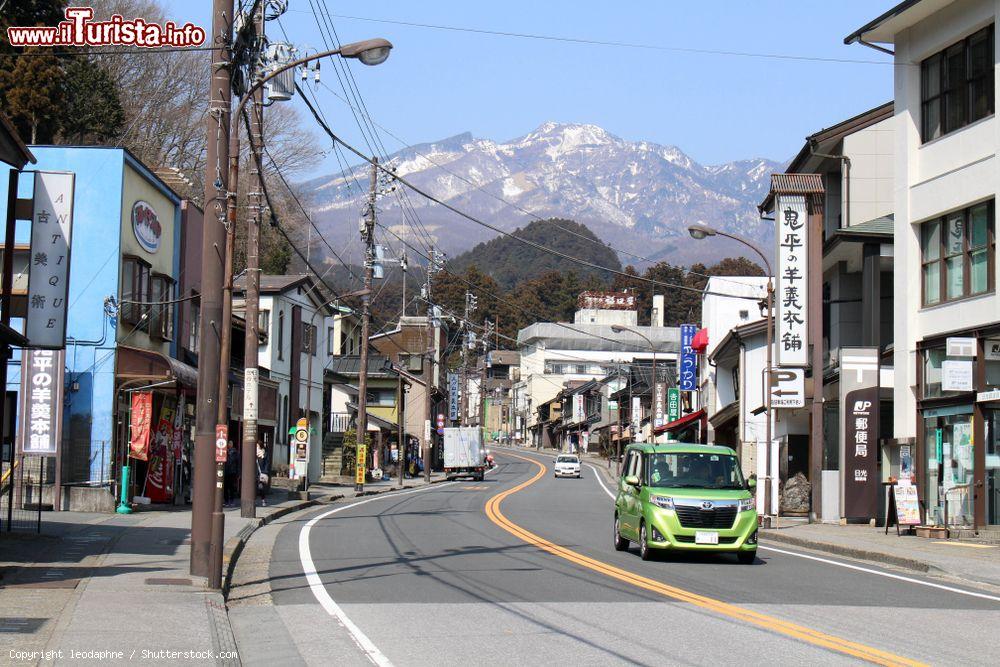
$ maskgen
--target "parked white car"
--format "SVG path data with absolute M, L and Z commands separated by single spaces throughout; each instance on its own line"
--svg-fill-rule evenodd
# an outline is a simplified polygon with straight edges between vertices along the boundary
M 563 454 L 558 456 L 554 465 L 554 477 L 572 477 L 581 478 L 581 463 L 579 457 L 575 455 Z

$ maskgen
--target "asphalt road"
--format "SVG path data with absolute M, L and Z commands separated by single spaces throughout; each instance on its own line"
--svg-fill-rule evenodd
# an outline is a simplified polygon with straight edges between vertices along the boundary
M 865 661 L 886 664 L 996 664 L 1000 601 L 921 584 L 955 585 L 865 564 L 867 571 L 803 557 L 793 549 L 761 550 L 755 565 L 739 565 L 733 556 L 673 556 L 642 563 L 634 546 L 629 552 L 614 552 L 611 541 L 612 500 L 589 466 L 580 480 L 551 478 L 551 457 L 495 450 L 499 466 L 484 482 L 458 481 L 404 494 L 376 496 L 358 503 L 324 508 L 287 523 L 275 536 L 269 568 L 272 604 L 288 629 L 270 643 L 293 643 L 301 660 L 317 664 L 400 665 L 619 664 L 843 663 Z

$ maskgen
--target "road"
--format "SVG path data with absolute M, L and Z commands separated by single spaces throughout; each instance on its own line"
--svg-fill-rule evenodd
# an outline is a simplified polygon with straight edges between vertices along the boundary
M 635 549 L 616 553 L 611 544 L 612 499 L 593 468 L 585 468 L 583 480 L 551 478 L 551 457 L 495 449 L 499 466 L 484 482 L 456 481 L 398 495 L 379 496 L 310 512 L 276 530 L 268 568 L 273 622 L 262 623 L 257 643 L 272 650 L 240 650 L 245 665 L 275 657 L 312 664 L 369 665 L 643 664 L 818 663 L 873 662 L 883 664 L 987 664 L 996 660 L 995 632 L 986 629 L 1000 627 L 1000 599 L 927 578 L 869 566 L 856 570 L 835 559 L 814 560 L 788 548 L 761 550 L 755 565 L 739 565 L 732 556 L 673 556 L 642 563 Z

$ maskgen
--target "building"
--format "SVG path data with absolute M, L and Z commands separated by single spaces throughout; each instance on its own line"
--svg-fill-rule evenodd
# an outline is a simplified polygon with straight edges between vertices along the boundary
M 290 434 L 298 419 L 308 416 L 312 445 L 322 442 L 324 405 L 324 371 L 333 357 L 339 354 L 341 343 L 331 332 L 337 330 L 337 316 L 343 314 L 310 275 L 265 275 L 260 276 L 258 363 L 260 370 L 258 432 L 261 440 L 269 450 L 272 470 L 285 475 L 292 466 L 291 457 Z M 310 481 L 318 480 L 321 468 L 322 446 L 310 446 L 308 473 Z M 234 313 L 245 313 L 245 279 L 241 278 L 234 285 Z M 232 405 L 241 415 L 242 397 Z
M 181 259 L 181 199 L 126 149 L 101 147 L 33 146 L 39 171 L 72 171 L 76 176 L 69 279 L 61 465 L 56 483 L 63 491 L 55 507 L 107 509 L 114 505 L 113 487 L 123 463 L 132 462 L 134 491 L 156 501 L 173 501 L 182 483 L 180 474 L 182 454 L 190 446 L 189 407 L 193 402 L 197 373 L 194 367 L 179 361 L 175 298 Z M 132 394 L 149 392 L 153 434 L 148 443 L 130 451 L 129 426 Z M 13 357 L 8 371 L 7 392 L 20 391 L 20 356 Z M 29 225 L 19 226 L 14 249 L 28 255 Z M 32 306 L 24 294 L 12 304 L 12 314 L 23 318 Z M 31 197 L 31 179 L 21 179 L 19 197 Z M 0 196 L 6 202 L 7 178 L 2 178 Z
M 966 527 L 1000 524 L 1000 315 L 996 260 L 996 200 L 1000 190 L 995 82 L 997 57 L 996 36 L 997 2 L 987 1 L 907 0 L 858 29 L 844 40 L 891 49 L 896 62 L 894 92 L 894 270 L 907 279 L 895 282 L 893 293 L 893 360 L 895 377 L 892 408 L 893 450 L 884 465 L 891 473 L 914 478 L 927 523 Z M 944 76 L 960 72 L 957 82 Z
M 568 382 L 601 379 L 637 359 L 652 360 L 654 355 L 664 368 L 676 366 L 680 337 L 678 327 L 663 327 L 662 295 L 654 297 L 653 326 L 638 326 L 634 301 L 628 302 L 631 296 L 623 293 L 583 293 L 573 323 L 535 323 L 518 331 L 519 378 L 512 386 L 513 400 L 520 418 L 520 428 L 515 428 L 522 443 L 538 447 L 545 443 L 547 437 L 540 418 L 539 408 L 557 396 Z

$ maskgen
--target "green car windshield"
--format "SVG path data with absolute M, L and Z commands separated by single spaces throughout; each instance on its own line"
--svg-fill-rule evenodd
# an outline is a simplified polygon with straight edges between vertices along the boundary
M 646 485 L 654 487 L 685 488 L 736 489 L 746 488 L 736 456 L 713 454 L 680 452 L 682 453 L 658 453 L 648 454 L 646 458 Z

